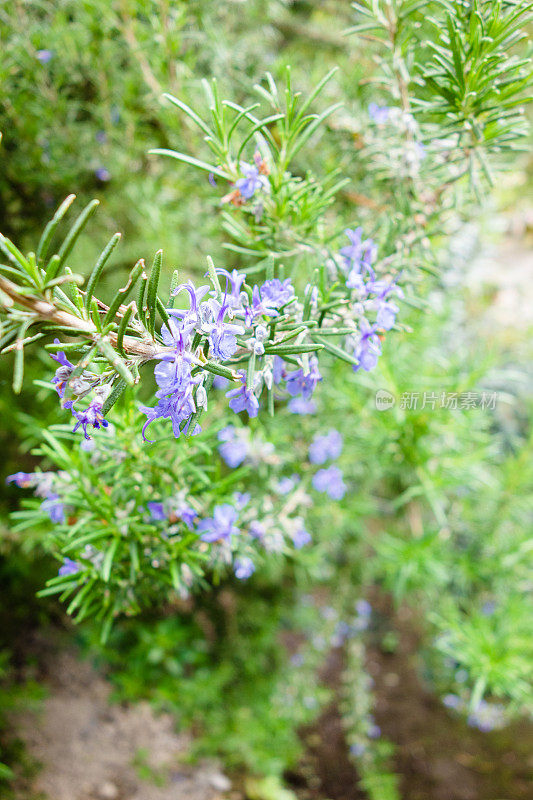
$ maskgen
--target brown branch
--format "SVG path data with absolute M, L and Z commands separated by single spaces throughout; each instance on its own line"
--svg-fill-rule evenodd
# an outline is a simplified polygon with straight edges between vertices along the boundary
M 82 319 L 69 312 L 59 309 L 53 304 L 34 295 L 27 295 L 19 293 L 19 287 L 4 276 L 0 276 L 0 289 L 8 298 L 32 312 L 36 321 L 48 322 L 67 327 L 72 328 L 74 334 L 82 335 L 94 342 L 98 340 L 101 335 L 92 321 Z M 153 340 L 149 342 L 132 336 L 125 336 L 123 340 L 123 349 L 130 355 L 139 357 L 141 361 L 147 361 L 164 352 L 172 352 L 172 349 L 159 345 Z M 118 335 L 114 332 L 110 332 L 107 336 L 112 344 L 116 345 Z

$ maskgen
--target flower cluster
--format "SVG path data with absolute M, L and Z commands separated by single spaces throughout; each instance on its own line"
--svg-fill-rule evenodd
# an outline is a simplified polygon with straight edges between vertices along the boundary
M 323 464 L 329 460 L 334 460 L 338 458 L 342 452 L 343 442 L 341 434 L 336 429 L 332 429 L 325 434 L 317 434 L 309 447 L 309 461 L 314 464 Z
M 316 491 L 327 493 L 332 500 L 340 500 L 344 497 L 346 490 L 346 486 L 343 480 L 343 472 L 337 467 L 333 465 L 332 466 L 318 470 L 313 477 L 312 482 Z
M 96 429 L 108 427 L 108 423 L 102 413 L 103 406 L 111 390 L 109 385 L 100 383 L 100 376 L 86 371 L 78 378 L 71 377 L 75 367 L 67 358 L 63 351 L 59 351 L 54 355 L 50 355 L 59 365 L 52 381 L 61 400 L 63 408 L 70 409 L 76 420 L 74 431 L 82 427 L 86 440 L 90 438 L 86 430 L 89 425 Z M 91 393 L 93 398 L 84 410 L 76 408 L 74 404 Z M 75 399 L 65 399 L 66 386 Z M 60 345 L 60 341 L 56 339 L 54 343 Z
M 325 434 L 317 434 L 309 447 L 309 461 L 313 464 L 324 464 L 328 461 L 337 459 L 341 454 L 343 443 L 341 434 L 336 429 L 332 429 Z M 345 496 L 346 486 L 343 479 L 343 474 L 340 468 L 334 465 L 320 469 L 313 475 L 312 484 L 315 490 L 326 493 L 332 500 L 340 500 Z
M 470 726 L 477 728 L 484 733 L 503 728 L 508 722 L 508 717 L 505 712 L 505 707 L 501 704 L 488 702 L 483 699 L 479 701 L 474 709 L 470 709 L 469 703 L 458 695 L 450 693 L 444 696 L 443 703 L 446 707 L 457 712 L 463 713 L 467 713 L 467 721 Z
M 186 539 L 189 555 L 194 552 L 202 565 L 202 573 L 192 573 L 187 564 L 179 559 L 175 565 L 179 575 L 176 588 L 185 598 L 193 585 L 196 576 L 211 570 L 222 573 L 231 568 L 239 581 L 248 578 L 254 571 L 262 553 L 283 553 L 303 547 L 312 540 L 297 509 L 311 502 L 299 485 L 299 476 L 281 481 L 269 480 L 267 491 L 254 498 L 248 493 L 238 492 L 201 496 L 184 489 L 162 497 L 162 491 L 146 484 L 135 499 L 116 505 L 109 519 L 94 521 L 81 537 L 79 547 L 73 547 L 72 527 L 81 524 L 88 508 L 80 507 L 76 488 L 82 479 L 80 471 L 71 475 L 63 472 L 17 473 L 8 477 L 7 481 L 23 488 L 32 488 L 36 496 L 43 499 L 39 511 L 48 515 L 53 523 L 67 527 L 56 534 L 65 537 L 65 548 L 60 548 L 63 560 L 58 575 L 62 578 L 76 577 L 80 587 L 92 576 L 105 577 L 106 554 L 109 550 L 109 535 L 113 529 L 131 540 L 131 546 L 135 548 L 135 537 L 142 541 L 145 566 L 155 570 L 171 568 Z M 257 436 L 252 439 L 247 428 L 228 426 L 220 432 L 222 456 L 231 463 L 236 455 L 230 450 L 224 452 L 224 444 L 235 448 L 240 433 L 248 462 L 280 466 L 272 445 Z M 104 496 L 111 493 L 109 471 L 120 461 L 116 431 L 82 442 L 82 448 L 104 482 Z M 120 582 L 123 567 L 129 572 L 129 566 L 117 562 L 112 566 L 115 579 Z
M 275 446 L 270 442 L 265 442 L 261 437 L 256 435 L 252 436 L 249 428 L 229 425 L 219 431 L 218 438 L 220 442 L 219 453 L 227 465 L 231 468 L 236 468 L 245 462 L 256 467 L 261 462 L 271 463 Z
M 64 523 L 66 519 L 65 508 L 61 496 L 70 481 L 68 473 L 62 471 L 60 472 L 44 472 L 30 473 L 20 472 L 7 476 L 6 483 L 13 483 L 20 488 L 32 488 L 36 497 L 43 498 L 41 506 L 41 510 L 47 514 L 53 523 Z
M 336 262 L 339 276 L 342 276 L 349 294 L 350 304 L 348 310 L 344 312 L 346 323 L 357 320 L 357 329 L 346 337 L 346 348 L 357 360 L 353 371 L 361 370 L 370 371 L 376 366 L 381 350 L 381 337 L 394 326 L 399 308 L 393 297 L 403 298 L 403 292 L 396 282 L 377 278 L 373 265 L 378 250 L 372 239 L 363 239 L 361 227 L 354 230 L 349 229 L 345 231 L 350 243 L 341 249 Z
M 300 516 L 291 516 L 291 510 L 298 502 L 285 503 L 275 514 L 270 501 L 263 499 L 264 510 L 260 512 L 249 493 L 236 493 L 226 502 L 215 505 L 210 515 L 202 517 L 182 500 L 179 509 L 173 500 L 149 504 L 151 521 L 175 523 L 179 517 L 197 535 L 199 542 L 209 546 L 209 562 L 212 567 L 232 566 L 236 577 L 241 580 L 248 578 L 255 571 L 258 548 L 268 552 L 283 552 L 288 543 L 297 549 L 308 543 L 311 539 Z M 165 536 L 172 535 L 172 528 L 166 528 Z
M 312 285 L 308 283 L 300 297 L 280 264 L 277 278 L 275 258 L 264 259 L 265 281 L 251 283 L 244 272 L 215 267 L 208 257 L 209 284 L 197 286 L 190 280 L 173 287 L 166 308 L 157 293 L 162 253 L 157 253 L 149 280 L 141 286 L 142 311 L 132 304 L 115 312 L 121 322 L 110 321 L 121 295 L 108 307 L 95 301 L 93 311 L 105 313 L 88 333 L 92 343 L 79 363 L 75 366 L 60 349 L 52 358 L 59 364 L 52 382 L 64 407 L 70 410 L 76 421 L 74 431 L 81 428 L 87 440 L 90 430 L 109 426 L 105 414 L 124 386 L 139 381 L 139 367 L 155 359 L 156 403 L 139 407 L 146 418 L 142 428 L 143 439 L 154 420 L 169 419 L 175 437 L 200 433 L 199 416 L 207 408 L 208 394 L 215 379 L 230 381 L 226 394 L 229 408 L 236 414 L 246 413 L 250 419 L 259 415 L 262 395 L 267 394 L 269 412 L 273 415 L 277 401 L 286 399 L 290 413 L 301 415 L 315 413 L 314 392 L 322 378 L 317 353 L 325 351 L 354 364 L 354 370 L 371 370 L 377 362 L 383 334 L 394 326 L 398 307 L 394 298 L 402 295 L 395 281 L 378 278 L 374 264 L 378 252 L 374 241 L 363 238 L 361 228 L 346 230 L 349 241 L 335 256 L 326 247 L 318 252 L 324 263 Z M 246 200 L 267 189 L 266 167 L 258 155 L 236 189 Z M 108 364 L 98 374 L 88 370 L 91 359 Z M 141 260 L 131 272 L 131 281 L 138 280 L 144 265 Z M 157 313 L 164 319 L 159 335 L 154 328 Z M 333 340 L 335 336 L 344 337 L 344 350 Z M 116 235 L 101 258 L 110 254 Z M 177 309 L 178 300 L 187 299 Z
M 253 165 L 246 162 L 241 162 L 240 167 L 242 177 L 235 182 L 233 190 L 222 198 L 222 203 L 231 203 L 234 205 L 239 206 L 251 200 L 258 193 L 270 193 L 270 184 L 268 179 L 269 169 L 268 165 L 259 152 L 255 152 L 253 159 Z M 256 209 L 256 215 L 262 210 L 259 205 Z
M 171 420 L 175 437 L 188 430 L 192 418 L 207 405 L 206 378 L 210 372 L 220 373 L 221 368 L 237 385 L 225 394 L 234 413 L 247 412 L 249 417 L 257 416 L 260 406 L 259 399 L 264 387 L 270 390 L 283 382 L 288 395 L 308 402 L 321 376 L 316 357 L 307 355 L 305 341 L 307 329 L 304 324 L 298 332 L 297 323 L 302 320 L 302 307 L 297 301 L 290 279 L 272 278 L 248 288 L 245 274 L 218 268 L 215 281 L 226 280 L 224 293 L 217 288 L 210 290 L 208 286 L 195 287 L 190 281 L 179 286 L 174 291 L 175 296 L 184 291 L 189 295 L 189 307 L 185 309 L 168 308 L 169 321 L 161 329 L 163 346 L 155 370 L 157 404 L 152 407 L 142 405 L 141 410 L 147 417 L 143 430 L 143 437 L 148 426 L 159 417 Z M 296 368 L 288 369 L 285 361 L 268 350 L 293 337 L 292 332 L 295 328 L 299 336 L 292 361 Z M 242 360 L 248 361 L 248 368 L 235 371 L 232 367 Z M 277 338 L 273 332 L 275 324 L 283 328 Z M 200 426 L 194 422 L 191 434 L 199 432 Z M 299 348 L 305 352 L 299 356 Z

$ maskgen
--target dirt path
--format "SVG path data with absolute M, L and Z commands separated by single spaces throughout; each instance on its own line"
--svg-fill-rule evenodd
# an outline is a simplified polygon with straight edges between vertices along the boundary
M 73 651 L 62 651 L 48 657 L 46 687 L 49 693 L 39 712 L 22 714 L 15 722 L 18 735 L 24 740 L 29 755 L 43 766 L 32 781 L 31 791 L 37 794 L 42 791 L 48 800 L 208 800 L 226 797 L 231 784 L 215 765 L 205 764 L 192 768 L 183 763 L 190 741 L 188 735 L 175 733 L 171 715 L 156 715 L 146 702 L 128 706 L 109 703 L 110 684 L 88 664 L 79 660 Z M 30 800 L 26 794 L 20 800 Z
M 494 221 L 495 228 L 502 227 L 501 238 L 495 242 L 489 242 L 483 239 L 481 249 L 468 264 L 464 277 L 464 284 L 473 297 L 475 303 L 479 303 L 480 298 L 485 297 L 485 303 L 481 304 L 480 328 L 483 333 L 497 332 L 500 337 L 503 331 L 516 330 L 520 341 L 533 324 L 533 205 L 518 212 L 497 217 Z M 486 304 L 486 299 L 490 297 L 490 304 Z
M 468 726 L 465 720 L 447 710 L 422 679 L 423 669 L 419 655 L 420 646 L 416 612 L 405 607 L 394 613 L 389 599 L 376 593 L 373 606 L 381 609 L 383 629 L 377 632 L 368 650 L 367 668 L 373 679 L 376 698 L 375 718 L 386 739 L 394 743 L 393 769 L 400 778 L 400 795 L 407 800 L 529 800 L 533 783 L 533 726 L 527 720 L 519 720 L 503 729 L 485 733 Z M 385 630 L 393 630 L 399 643 L 393 652 L 384 652 L 379 645 Z

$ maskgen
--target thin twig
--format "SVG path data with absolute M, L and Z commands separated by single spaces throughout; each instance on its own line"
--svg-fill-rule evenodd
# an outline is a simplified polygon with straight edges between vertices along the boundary
M 53 304 L 34 295 L 21 294 L 16 284 L 0 275 L 0 290 L 16 303 L 23 306 L 32 312 L 36 321 L 50 322 L 62 326 L 72 328 L 73 332 L 83 336 L 94 342 L 99 339 L 101 335 L 92 321 L 82 319 L 68 312 L 58 308 Z M 141 361 L 146 361 L 166 352 L 171 353 L 173 349 L 158 344 L 154 341 L 150 342 L 131 336 L 125 336 L 123 340 L 123 349 L 130 355 L 139 357 Z M 110 332 L 107 336 L 112 344 L 116 344 L 118 335 L 114 332 Z

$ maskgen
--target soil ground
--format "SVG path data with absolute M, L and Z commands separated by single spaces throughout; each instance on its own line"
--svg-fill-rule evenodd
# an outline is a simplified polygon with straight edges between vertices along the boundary
M 215 764 L 205 763 L 192 767 L 184 763 L 190 740 L 188 735 L 176 733 L 173 719 L 164 713 L 156 715 L 147 702 L 125 705 L 110 702 L 111 684 L 70 647 L 64 649 L 53 641 L 40 649 L 39 656 L 39 679 L 48 694 L 37 711 L 27 711 L 16 716 L 13 723 L 17 734 L 24 741 L 28 756 L 40 766 L 33 778 L 24 782 L 19 794 L 20 800 L 29 800 L 42 795 L 48 800 L 189 800 L 217 800 L 231 788 L 231 783 Z
M 399 786 L 402 800 L 529 800 L 533 795 L 533 723 L 523 720 L 501 730 L 485 733 L 468 726 L 463 719 L 447 710 L 422 681 L 422 667 L 417 658 L 419 637 L 413 612 L 404 608 L 394 615 L 388 598 L 375 592 L 372 598 L 372 605 L 379 618 L 378 628 L 368 636 L 367 669 L 374 681 L 375 706 L 374 716 L 384 738 L 395 745 L 390 767 L 400 778 Z M 302 800 L 366 800 L 367 794 L 362 790 L 356 769 L 348 754 L 337 697 L 323 713 L 318 722 L 302 734 L 308 748 L 300 775 L 289 776 Z M 324 681 L 338 693 L 344 664 L 342 649 L 331 651 L 324 673 Z M 392 652 L 381 648 L 384 632 L 391 633 L 398 643 Z

